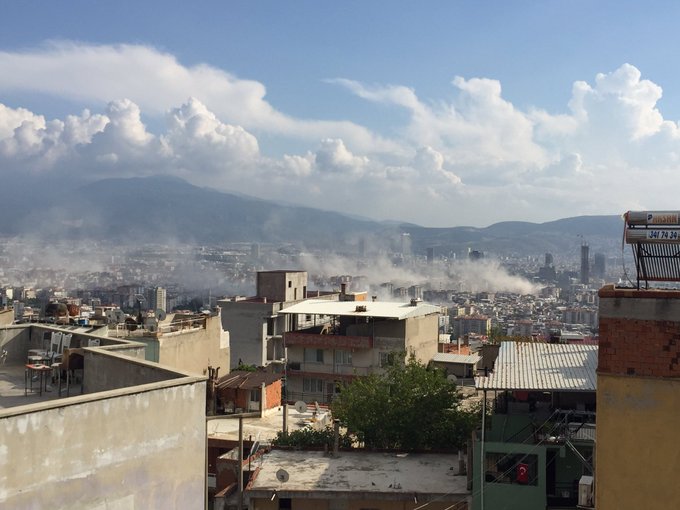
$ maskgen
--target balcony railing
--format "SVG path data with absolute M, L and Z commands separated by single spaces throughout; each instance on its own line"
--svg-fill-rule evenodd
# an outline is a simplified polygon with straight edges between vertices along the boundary
M 365 376 L 370 374 L 372 370 L 372 367 L 357 367 L 350 365 L 343 365 L 337 364 L 335 365 L 319 363 L 304 363 L 288 362 L 288 371 L 290 375 L 319 374 L 357 376 Z
M 315 334 L 292 332 L 284 333 L 284 339 L 286 346 L 293 346 L 312 347 L 332 349 L 371 349 L 373 346 L 373 338 L 369 336 L 353 336 L 325 334 Z

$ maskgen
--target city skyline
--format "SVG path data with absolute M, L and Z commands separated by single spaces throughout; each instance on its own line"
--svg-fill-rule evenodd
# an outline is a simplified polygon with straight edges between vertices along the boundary
M 659 2 L 656 8 L 607 2 L 558 2 L 447 4 L 344 3 L 340 5 L 209 3 L 193 8 L 178 4 L 120 2 L 115 5 L 74 2 L 65 7 L 28 2 L 6 5 L 0 23 L 0 174 L 8 185 L 36 178 L 75 184 L 115 176 L 175 175 L 202 186 L 374 218 L 414 222 L 426 226 L 485 225 L 504 220 L 544 221 L 583 214 L 617 214 L 629 209 L 674 209 L 673 199 L 658 192 L 679 182 L 680 126 L 680 90 L 671 65 L 678 6 Z

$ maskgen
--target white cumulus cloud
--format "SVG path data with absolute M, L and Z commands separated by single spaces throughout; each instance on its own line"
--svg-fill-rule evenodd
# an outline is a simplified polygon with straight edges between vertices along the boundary
M 147 46 L 55 43 L 28 52 L 0 52 L 0 101 L 4 91 L 31 90 L 88 106 L 78 114 L 51 119 L 18 105 L 0 104 L 0 176 L 7 179 L 24 174 L 79 180 L 115 176 L 173 174 L 200 185 L 328 209 L 352 212 L 380 219 L 404 220 L 434 226 L 463 224 L 482 225 L 506 219 L 544 220 L 580 214 L 618 213 L 632 207 L 677 208 L 673 195 L 666 192 L 680 186 L 680 126 L 664 117 L 659 105 L 663 90 L 631 64 L 565 85 L 573 95 L 561 112 L 549 113 L 537 105 L 525 111 L 503 97 L 501 82 L 483 77 L 452 79 L 450 100 L 421 98 L 414 88 L 397 84 L 367 84 L 347 79 L 329 80 L 364 100 L 408 115 L 386 137 L 348 120 L 302 119 L 283 114 L 267 101 L 264 84 L 238 78 L 226 71 L 206 65 L 185 66 L 172 55 Z M 273 140 L 281 146 L 291 140 L 296 148 L 276 157 L 266 147 Z

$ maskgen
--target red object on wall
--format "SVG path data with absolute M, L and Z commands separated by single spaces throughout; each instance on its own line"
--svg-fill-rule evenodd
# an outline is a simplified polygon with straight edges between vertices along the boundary
M 522 463 L 518 463 L 516 470 L 516 481 L 521 484 L 529 484 L 529 468 L 528 464 Z

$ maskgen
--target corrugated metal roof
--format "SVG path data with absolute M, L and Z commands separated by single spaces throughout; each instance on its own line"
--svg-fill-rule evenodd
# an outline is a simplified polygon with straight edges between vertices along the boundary
M 234 389 L 253 389 L 261 387 L 262 383 L 268 385 L 282 378 L 283 374 L 279 374 L 267 372 L 232 371 L 228 374 L 218 379 L 216 386 L 219 389 L 223 389 L 227 388 Z
M 433 361 L 438 362 L 448 363 L 467 364 L 474 364 L 478 362 L 481 358 L 478 354 L 467 354 L 445 353 L 436 353 L 433 358 Z
M 420 303 L 413 305 L 409 303 L 363 301 L 334 301 L 310 299 L 283 309 L 278 313 L 295 314 L 310 314 L 334 316 L 351 316 L 370 317 L 391 318 L 400 320 L 412 317 L 418 317 L 440 312 L 441 308 L 437 306 Z M 357 311 L 363 309 L 367 311 Z
M 597 345 L 558 344 L 517 342 L 502 342 L 493 372 L 487 377 L 477 377 L 475 380 L 477 389 L 498 390 L 583 391 L 596 391 Z

